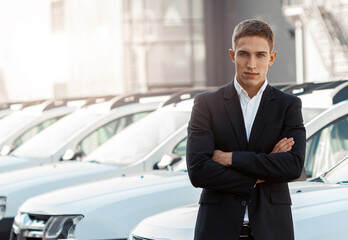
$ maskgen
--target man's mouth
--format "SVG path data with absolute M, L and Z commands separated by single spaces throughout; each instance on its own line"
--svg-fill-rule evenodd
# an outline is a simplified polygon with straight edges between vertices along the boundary
M 257 76 L 258 74 L 259 73 L 248 72 L 244 72 L 244 74 L 251 76 Z

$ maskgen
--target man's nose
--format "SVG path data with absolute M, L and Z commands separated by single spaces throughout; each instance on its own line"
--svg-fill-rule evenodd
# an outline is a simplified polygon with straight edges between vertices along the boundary
M 249 69 L 255 69 L 256 67 L 256 60 L 254 56 L 252 56 L 248 59 L 247 66 Z

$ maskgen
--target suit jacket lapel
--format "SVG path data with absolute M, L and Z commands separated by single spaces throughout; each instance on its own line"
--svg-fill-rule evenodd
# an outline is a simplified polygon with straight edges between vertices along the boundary
M 230 119 L 233 128 L 239 143 L 241 151 L 242 150 L 246 150 L 247 148 L 246 130 L 245 129 L 243 114 L 241 108 L 239 99 L 236 91 L 234 87 L 233 82 L 232 82 L 226 86 L 224 94 L 224 106 Z
M 262 130 L 267 122 L 272 111 L 274 103 L 274 98 L 275 98 L 273 90 L 271 86 L 267 85 L 262 97 L 261 100 L 257 113 L 255 117 L 250 135 L 248 147 L 248 150 L 251 151 L 254 147 L 262 131 Z

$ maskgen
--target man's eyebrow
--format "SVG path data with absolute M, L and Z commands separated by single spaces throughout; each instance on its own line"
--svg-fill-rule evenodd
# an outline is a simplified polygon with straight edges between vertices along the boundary
M 267 51 L 258 51 L 255 53 L 267 53 Z
M 239 50 L 238 53 L 250 53 L 248 51 L 244 50 Z
M 263 51 L 256 51 L 256 55 L 257 54 L 263 53 L 261 54 L 267 54 L 267 51 L 261 50 Z M 249 55 L 250 52 L 246 50 L 239 50 L 238 53 L 248 53 Z

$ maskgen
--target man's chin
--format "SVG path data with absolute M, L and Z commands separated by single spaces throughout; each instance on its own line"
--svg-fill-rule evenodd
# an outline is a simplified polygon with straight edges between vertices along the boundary
M 243 84 L 247 87 L 258 87 L 260 86 L 265 82 L 260 80 L 261 79 L 251 78 L 245 78 L 243 82 Z

